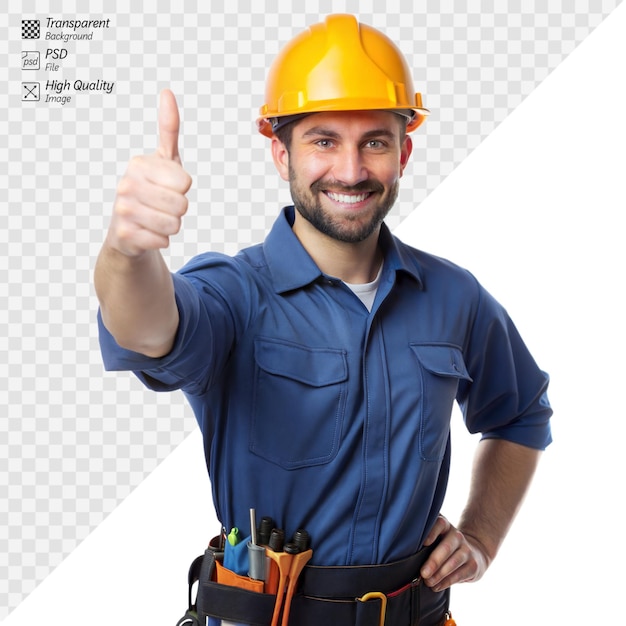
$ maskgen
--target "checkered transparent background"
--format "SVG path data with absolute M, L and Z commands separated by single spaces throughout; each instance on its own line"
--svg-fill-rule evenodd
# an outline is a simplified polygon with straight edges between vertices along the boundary
M 166 256 L 173 269 L 206 247 L 231 253 L 262 238 L 289 195 L 268 159 L 267 140 L 255 133 L 254 121 L 262 98 L 266 68 L 283 43 L 330 12 L 352 12 L 399 43 L 414 71 L 414 81 L 432 115 L 415 137 L 414 157 L 389 226 L 397 225 L 620 3 L 616 0 L 468 2 L 460 13 L 461 3 L 393 0 L 384 3 L 369 1 L 269 1 L 194 2 L 144 1 L 143 12 L 131 12 L 126 2 L 97 0 L 86 4 L 68 0 L 9 2 L 9 10 L 0 14 L 0 132 L 0 419 L 0 619 L 4 617 L 196 427 L 191 413 L 180 395 L 146 392 L 132 375 L 104 373 L 97 343 L 92 270 L 107 224 L 116 185 L 131 155 L 155 148 L 157 94 L 168 86 L 178 95 L 182 118 L 182 157 L 194 179 L 190 213 Z M 45 48 L 64 46 L 43 40 L 46 18 L 111 19 L 109 30 L 94 30 L 93 41 L 68 42 L 68 56 L 57 73 L 43 70 Z M 67 105 L 21 102 L 21 81 L 54 79 L 115 81 L 114 93 L 76 93 Z M 42 40 L 21 40 L 21 19 L 42 19 Z M 42 71 L 21 71 L 21 51 L 34 49 L 42 52 Z

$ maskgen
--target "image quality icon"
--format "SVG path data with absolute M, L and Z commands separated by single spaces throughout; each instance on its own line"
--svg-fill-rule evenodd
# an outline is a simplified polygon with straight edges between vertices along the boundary
M 40 101 L 40 82 L 22 82 L 22 101 Z

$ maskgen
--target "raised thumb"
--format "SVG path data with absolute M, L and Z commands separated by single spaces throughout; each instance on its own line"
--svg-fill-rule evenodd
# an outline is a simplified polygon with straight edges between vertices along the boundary
M 180 162 L 180 156 L 178 146 L 178 142 L 180 123 L 180 119 L 178 107 L 174 94 L 168 89 L 161 91 L 160 97 L 158 117 L 158 126 L 159 134 L 157 151 L 163 157 Z

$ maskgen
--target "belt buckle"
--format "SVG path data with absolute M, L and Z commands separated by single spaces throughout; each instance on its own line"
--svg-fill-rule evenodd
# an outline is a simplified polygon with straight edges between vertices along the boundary
M 387 597 L 384 593 L 380 592 L 368 592 L 361 597 L 356 599 L 362 602 L 366 602 L 373 599 L 381 599 L 381 605 L 379 621 L 379 626 L 384 626 L 386 617 Z

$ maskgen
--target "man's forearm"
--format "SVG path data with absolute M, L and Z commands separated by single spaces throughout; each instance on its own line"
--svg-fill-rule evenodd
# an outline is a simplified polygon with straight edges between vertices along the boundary
M 129 258 L 105 244 L 97 260 L 94 276 L 95 287 L 100 303 L 102 318 L 105 326 L 122 347 L 154 357 L 164 356 L 171 350 L 178 325 L 178 312 L 175 301 L 172 277 L 159 251 L 148 251 L 139 257 Z
M 491 561 L 496 555 L 523 501 L 536 469 L 541 451 L 498 439 L 486 439 L 479 442 L 474 462 L 469 499 L 458 526 L 459 530 L 479 543 L 485 552 L 485 556 Z

